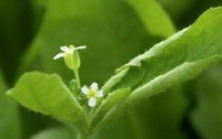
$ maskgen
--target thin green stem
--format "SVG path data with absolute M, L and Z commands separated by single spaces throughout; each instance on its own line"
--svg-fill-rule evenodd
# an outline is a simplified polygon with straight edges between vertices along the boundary
M 78 70 L 74 70 L 74 74 L 76 79 L 78 88 L 81 88 L 80 77 L 79 79 L 79 74 Z

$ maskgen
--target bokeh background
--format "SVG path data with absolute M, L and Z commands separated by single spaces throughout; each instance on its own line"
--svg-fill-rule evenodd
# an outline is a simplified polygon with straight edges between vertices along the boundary
M 64 65 L 62 60 L 55 61 L 51 58 L 60 51 L 59 46 L 64 45 L 75 44 L 76 46 L 81 45 L 88 45 L 87 49 L 80 52 L 82 62 L 80 73 L 82 84 L 89 84 L 96 80 L 101 86 L 108 78 L 114 74 L 115 69 L 124 64 L 137 55 L 144 52 L 150 48 L 155 44 L 165 39 L 177 31 L 182 29 L 190 25 L 206 10 L 210 8 L 222 5 L 222 0 L 158 0 L 154 1 L 169 19 L 171 26 L 170 30 L 159 32 L 155 30 L 167 25 L 161 22 L 160 14 L 153 9 L 152 5 L 148 5 L 150 0 L 138 0 L 145 5 L 139 10 L 150 9 L 151 13 L 147 14 L 147 18 L 146 22 L 150 23 L 153 28 L 147 28 L 142 18 L 138 14 L 134 6 L 125 0 L 18 0 L 1 0 L 0 3 L 0 139 L 62 139 L 60 138 L 69 139 L 73 138 L 72 129 L 68 126 L 50 117 L 35 113 L 22 107 L 13 100 L 4 95 L 5 91 L 13 86 L 17 80 L 24 72 L 36 70 L 48 73 L 59 73 L 67 85 L 74 75 Z M 169 89 L 160 95 L 152 97 L 148 100 L 137 106 L 129 109 L 118 117 L 114 117 L 112 122 L 102 131 L 93 138 L 101 139 L 170 139 L 222 139 L 222 73 L 221 75 L 222 65 L 218 64 L 207 71 L 199 77 L 193 80 Z M 159 21 L 156 25 L 153 21 Z

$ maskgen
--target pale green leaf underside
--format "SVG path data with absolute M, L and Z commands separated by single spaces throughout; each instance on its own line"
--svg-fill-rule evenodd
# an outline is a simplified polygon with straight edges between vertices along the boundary
M 7 94 L 15 99 L 19 102 L 24 106 L 30 109 L 43 114 L 53 116 L 66 122 L 69 122 L 78 125 L 83 126 L 81 125 L 86 124 L 85 113 L 82 108 L 78 103 L 69 90 L 63 83 L 61 79 L 58 75 L 54 74 L 53 75 L 49 75 L 37 72 L 31 72 L 25 74 L 21 77 L 17 83 L 14 88 L 8 91 Z
M 114 90 L 129 87 L 133 90 L 129 93 L 127 93 L 122 102 L 121 106 L 128 106 L 141 101 L 153 95 L 155 95 L 170 87 L 174 85 L 191 79 L 195 77 L 201 73 L 207 68 L 216 62 L 220 61 L 222 58 L 222 38 L 221 40 L 222 32 L 222 8 L 215 8 L 207 11 L 190 27 L 179 32 L 168 39 L 156 45 L 145 53 L 133 59 L 129 63 L 118 69 L 116 74 L 103 86 L 105 93 L 112 92 Z M 100 124 L 106 121 L 105 117 L 109 117 L 119 111 L 119 107 L 112 106 L 115 107 L 109 111 L 103 115 L 95 115 L 99 112 L 97 111 L 93 117 L 98 117 L 91 120 L 93 121 L 99 117 L 101 121 L 96 120 L 99 124 L 95 126 L 94 124 L 91 125 L 92 131 L 96 128 L 100 128 Z M 103 103 L 104 104 L 108 101 L 108 97 Z M 102 110 L 104 105 L 101 105 L 100 109 Z

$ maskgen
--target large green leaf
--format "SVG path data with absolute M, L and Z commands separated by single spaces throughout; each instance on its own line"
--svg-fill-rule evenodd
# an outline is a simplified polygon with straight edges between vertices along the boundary
M 21 128 L 20 121 L 17 104 L 4 94 L 7 88 L 6 84 L 3 79 L 1 72 L 0 73 L 0 138 L 5 139 L 21 139 Z
M 76 99 L 75 99 L 70 91 L 63 83 L 61 79 L 58 75 L 54 74 L 53 75 L 49 75 L 37 72 L 30 72 L 32 73 L 27 73 L 22 76 L 16 84 L 15 87 L 7 92 L 8 95 L 14 98 L 18 101 L 24 106 L 30 109 L 43 114 L 52 116 L 59 119 L 63 120 L 63 121 L 71 123 L 81 127 L 86 126 L 87 122 L 86 120 L 85 113 L 82 108 L 78 103 Z
M 220 60 L 221 60 L 222 56 L 222 41 L 220 37 L 222 34 L 221 22 L 222 18 L 222 8 L 214 8 L 216 9 L 211 9 L 206 12 L 190 27 L 174 35 L 168 39 L 156 45 L 147 52 L 137 57 L 117 71 L 117 74 L 108 81 L 103 88 L 106 93 L 111 92 L 116 89 L 125 88 L 126 86 L 131 87 L 132 91 L 123 99 L 121 106 L 127 106 L 132 105 L 159 93 L 167 88 L 180 83 L 184 81 L 189 80 L 195 77 L 204 71 L 204 70 Z M 114 103 L 113 109 L 102 116 L 96 114 L 100 112 L 95 112 L 95 115 L 93 117 L 98 117 L 93 119 L 92 118 L 92 123 L 102 123 L 104 121 L 114 113 L 121 110 L 121 107 L 116 107 Z M 91 124 L 92 130 L 96 127 L 100 127 L 100 125 L 98 124 L 97 125 Z M 98 110 L 103 109 L 103 105 L 102 104 Z M 104 105 L 106 102 L 106 98 L 103 103 Z M 141 77 L 141 73 L 143 78 L 137 78 Z M 131 78 L 135 76 L 135 78 Z M 95 122 L 93 120 L 97 120 Z

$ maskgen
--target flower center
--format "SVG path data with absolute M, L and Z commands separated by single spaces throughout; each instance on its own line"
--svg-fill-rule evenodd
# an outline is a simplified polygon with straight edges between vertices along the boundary
M 89 96 L 92 97 L 96 97 L 97 95 L 97 91 L 92 89 L 90 89 L 89 92 Z

